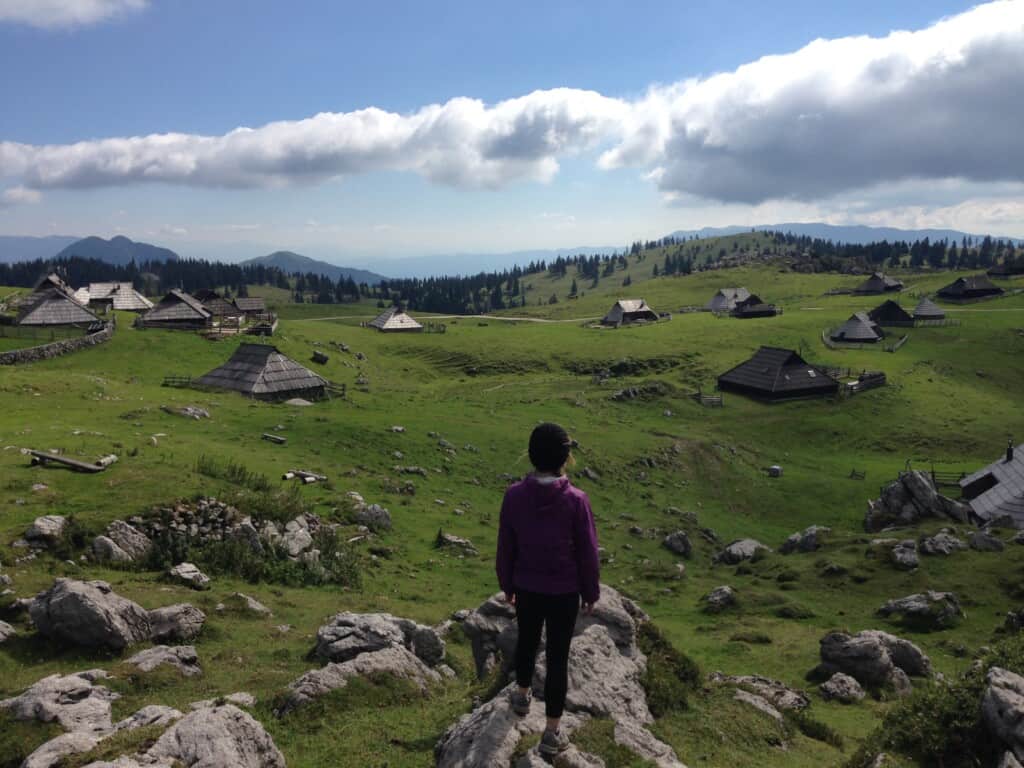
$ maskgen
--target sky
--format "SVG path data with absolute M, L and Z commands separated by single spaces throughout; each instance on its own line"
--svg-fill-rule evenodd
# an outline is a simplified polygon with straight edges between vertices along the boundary
M 342 2 L 327 0 L 0 0 L 0 235 L 124 235 L 173 248 L 184 255 L 235 259 L 283 248 L 356 266 L 375 266 L 395 257 L 622 244 L 698 227 L 804 221 L 908 227 L 946 227 L 999 235 L 1024 235 L 1024 0 L 1003 0 L 981 5 L 945 0 L 836 0 L 608 2 Z

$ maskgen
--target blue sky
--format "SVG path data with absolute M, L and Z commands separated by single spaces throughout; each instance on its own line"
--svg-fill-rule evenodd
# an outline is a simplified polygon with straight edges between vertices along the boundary
M 1024 11 L 1019 0 L 977 8 L 961 2 L 742 2 L 414 3 L 266 2 L 218 0 L 0 0 L 0 234 L 124 234 L 199 255 L 253 255 L 278 246 L 356 263 L 427 253 L 617 244 L 682 228 L 795 220 L 963 228 L 1024 236 L 1020 161 L 1020 142 L 995 126 L 1021 124 Z M 989 133 L 974 137 L 963 110 L 977 110 Z M 912 38 L 891 37 L 892 30 L 910 30 Z M 172 140 L 145 139 L 159 134 L 181 134 Z

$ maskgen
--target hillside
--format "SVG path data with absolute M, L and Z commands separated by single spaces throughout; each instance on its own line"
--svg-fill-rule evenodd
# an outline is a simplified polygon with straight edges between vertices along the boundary
M 179 257 L 175 252 L 169 249 L 141 242 L 135 242 L 124 236 L 116 236 L 108 240 L 95 236 L 91 236 L 72 243 L 56 254 L 56 258 L 69 258 L 73 256 L 84 258 L 92 258 L 112 264 L 122 266 L 129 264 L 133 261 L 139 265 L 146 262 L 169 261 L 177 261 Z
M 317 260 L 289 251 L 278 251 L 267 255 L 250 259 L 239 263 L 243 265 L 260 265 L 276 267 L 289 274 L 297 272 L 303 274 L 311 273 L 326 276 L 336 283 L 339 278 L 351 278 L 358 284 L 366 283 L 372 285 L 387 279 L 385 276 L 366 270 L 340 266 Z
M 50 259 L 73 243 L 77 242 L 80 238 L 68 236 L 53 236 L 37 237 L 0 235 L 0 263 L 11 263 L 33 261 L 40 259 Z
M 864 244 L 883 241 L 904 241 L 909 242 L 928 238 L 933 241 L 946 240 L 959 243 L 968 238 L 980 241 L 986 236 L 950 229 L 907 229 L 858 225 L 834 225 L 817 222 L 791 222 L 765 225 L 745 226 L 708 227 L 695 230 L 678 230 L 671 233 L 670 237 L 688 237 L 696 236 L 701 238 L 726 236 L 757 231 L 791 233 L 795 235 L 828 240 L 839 243 Z M 1021 238 L 1001 238 L 1019 244 L 1024 242 Z

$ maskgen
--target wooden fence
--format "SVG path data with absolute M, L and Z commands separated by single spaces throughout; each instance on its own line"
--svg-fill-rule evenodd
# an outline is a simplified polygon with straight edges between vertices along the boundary
M 691 394 L 691 398 L 704 407 L 724 407 L 724 398 L 721 394 L 717 395 L 706 395 L 700 390 Z
M 887 352 L 893 353 L 899 350 L 909 339 L 909 334 L 905 335 L 893 344 L 889 345 L 885 345 L 884 350 Z
M 187 388 L 191 386 L 192 380 L 190 376 L 184 376 L 170 375 L 163 378 L 162 386 L 180 388 Z

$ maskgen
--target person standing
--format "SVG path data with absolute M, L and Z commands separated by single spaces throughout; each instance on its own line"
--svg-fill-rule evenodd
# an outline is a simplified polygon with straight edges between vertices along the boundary
M 516 608 L 518 635 L 515 657 L 516 688 L 511 693 L 511 707 L 520 717 L 530 713 L 532 680 L 542 631 L 546 626 L 546 672 L 544 695 L 547 723 L 538 748 L 543 755 L 557 755 L 569 747 L 569 739 L 559 730 L 568 687 L 568 664 L 571 641 L 579 610 L 589 615 L 600 598 L 598 544 L 595 522 L 587 494 L 571 484 L 564 470 L 571 461 L 572 440 L 564 428 L 554 423 L 539 424 L 529 438 L 529 457 L 535 471 L 506 490 L 501 510 L 496 561 L 497 578 L 505 599 Z

